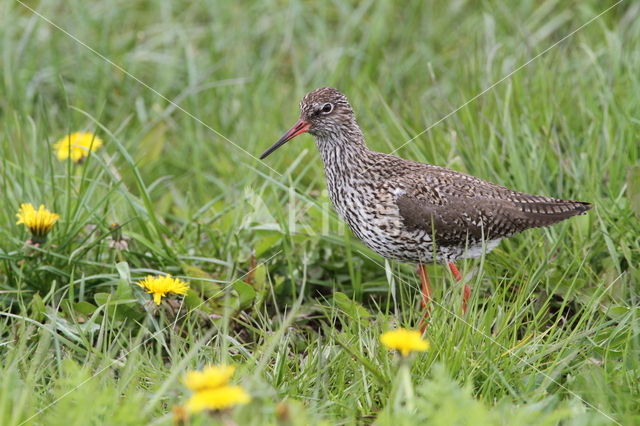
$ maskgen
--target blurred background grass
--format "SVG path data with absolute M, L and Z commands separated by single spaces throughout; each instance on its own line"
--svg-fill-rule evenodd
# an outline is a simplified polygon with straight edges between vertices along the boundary
M 0 3 L 0 172 L 4 202 L 0 208 L 0 304 L 0 349 L 4 360 L 0 415 L 3 424 L 21 424 L 63 394 L 64 398 L 28 421 L 34 424 L 171 422 L 171 406 L 185 400 L 179 378 L 185 369 L 223 361 L 246 365 L 242 373 L 255 402 L 233 413 L 240 424 L 284 422 L 276 408 L 281 400 L 295 423 L 407 422 L 468 422 L 527 424 L 639 422 L 638 291 L 640 248 L 640 193 L 639 130 L 640 4 L 625 1 L 407 145 L 407 141 L 616 2 L 589 1 L 317 2 L 122 1 L 90 2 L 71 0 Z M 352 237 L 329 207 L 321 164 L 310 137 L 301 137 L 263 163 L 256 157 L 296 120 L 298 100 L 310 89 L 332 84 L 348 95 L 371 148 L 417 160 L 450 167 L 518 190 L 594 202 L 594 212 L 550 229 L 529 232 L 505 242 L 485 259 L 462 264 L 475 288 L 472 311 L 463 319 L 457 317 L 460 289 L 440 266 L 431 267 L 438 302 L 428 334 L 433 350 L 417 359 L 413 370 L 421 415 L 388 411 L 394 362 L 377 344 L 378 332 L 398 324 L 414 327 L 419 317 L 415 277 L 410 266 L 385 263 Z M 167 272 L 190 280 L 195 290 L 185 299 L 186 308 L 171 305 L 153 315 L 130 284 L 145 274 Z M 36 251 L 22 247 L 28 236 L 14 222 L 21 202 L 43 203 L 62 216 L 47 244 Z M 97 133 L 106 146 L 80 166 L 55 160 L 51 144 L 77 129 Z M 109 248 L 113 222 L 130 241 L 127 252 Z M 75 392 L 65 394 L 96 371 L 102 373 Z

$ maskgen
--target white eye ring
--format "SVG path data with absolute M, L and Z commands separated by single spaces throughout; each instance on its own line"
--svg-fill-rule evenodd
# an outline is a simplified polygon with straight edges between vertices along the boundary
M 334 107 L 332 103 L 326 103 L 322 106 L 321 111 L 324 114 L 328 114 L 332 112 Z

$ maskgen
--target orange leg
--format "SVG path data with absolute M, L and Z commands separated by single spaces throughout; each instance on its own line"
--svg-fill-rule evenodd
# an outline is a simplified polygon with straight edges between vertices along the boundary
M 426 329 L 428 324 L 427 321 L 430 315 L 430 304 L 432 297 L 432 292 L 430 282 L 426 268 L 423 264 L 419 264 L 417 268 L 421 283 L 421 305 L 424 311 L 425 311 L 423 319 L 421 322 L 421 330 L 423 333 Z
M 454 262 L 449 262 L 448 265 L 452 273 L 457 281 L 461 281 L 462 280 L 462 276 Z
M 471 294 L 471 287 L 465 284 L 463 288 L 463 295 L 462 310 L 463 314 L 466 314 L 468 306 L 468 300 Z M 457 281 L 461 281 L 463 277 L 460 273 L 456 265 L 451 261 L 448 265 L 452 273 Z

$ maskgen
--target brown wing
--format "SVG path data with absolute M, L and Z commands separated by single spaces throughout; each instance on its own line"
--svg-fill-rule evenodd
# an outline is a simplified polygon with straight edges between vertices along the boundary
M 511 190 L 468 175 L 434 166 L 428 168 L 428 174 L 421 179 L 406 182 L 405 188 L 412 188 L 397 198 L 396 202 L 405 226 L 410 229 L 421 229 L 434 234 L 439 244 L 443 245 L 464 243 L 467 239 L 476 240 L 506 237 L 530 228 L 547 226 L 585 212 L 592 207 L 589 203 L 556 199 L 549 197 L 531 195 Z

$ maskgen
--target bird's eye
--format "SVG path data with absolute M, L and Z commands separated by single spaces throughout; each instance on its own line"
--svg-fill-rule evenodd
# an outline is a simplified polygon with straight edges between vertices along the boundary
M 330 113 L 333 109 L 333 104 L 329 103 L 325 103 L 322 107 L 321 109 L 322 113 L 326 114 Z

